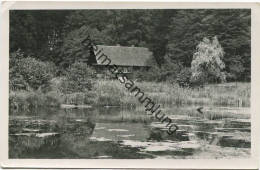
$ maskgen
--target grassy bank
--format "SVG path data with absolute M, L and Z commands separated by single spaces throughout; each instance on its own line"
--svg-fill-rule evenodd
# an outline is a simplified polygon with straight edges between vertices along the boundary
M 223 84 L 207 85 L 202 88 L 183 88 L 176 85 L 172 85 L 165 83 L 136 82 L 135 84 L 144 94 L 152 99 L 158 104 L 167 107 L 174 105 L 194 104 L 205 105 L 237 106 L 250 107 L 250 83 L 229 83 Z M 120 84 L 117 80 L 111 81 L 104 80 L 96 81 L 95 92 L 98 97 L 97 103 L 103 105 L 114 105 L 133 106 L 137 106 L 142 104 L 138 102 L 138 99 L 125 88 L 124 84 Z
M 39 91 L 10 91 L 9 99 L 11 108 L 20 109 L 29 109 L 44 106 L 56 107 L 62 104 L 90 105 L 99 106 L 118 106 L 130 108 L 138 107 L 142 105 L 135 96 L 135 93 L 131 94 L 127 89 L 124 84 L 122 84 L 117 80 L 95 80 L 92 91 L 66 94 L 62 93 L 59 89 L 59 84 L 55 80 L 50 91 L 46 93 Z M 183 88 L 176 85 L 172 85 L 165 83 L 135 82 L 135 84 L 146 96 L 151 98 L 156 104 L 159 104 L 164 107 L 169 107 L 179 105 L 191 104 L 208 105 L 237 106 L 250 107 L 250 83 L 232 83 L 208 85 L 202 88 Z
M 17 111 L 22 110 L 28 110 L 35 109 L 39 107 L 45 107 L 47 106 L 52 107 L 59 107 L 59 105 L 63 102 L 61 96 L 62 95 L 58 93 L 53 91 L 47 93 L 43 93 L 39 91 L 10 91 L 9 96 L 9 108 Z

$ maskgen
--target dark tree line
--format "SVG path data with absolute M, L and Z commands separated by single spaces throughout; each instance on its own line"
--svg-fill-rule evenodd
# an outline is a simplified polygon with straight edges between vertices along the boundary
M 195 10 L 189 9 L 183 9 L 173 10 L 168 9 L 164 10 L 36 10 L 14 10 L 10 12 L 10 53 L 17 51 L 19 49 L 27 56 L 33 57 L 43 61 L 53 62 L 62 68 L 67 67 L 83 57 L 88 59 L 89 55 L 80 42 L 89 34 L 98 44 L 130 46 L 132 45 L 137 46 L 148 47 L 153 53 L 160 67 L 172 65 L 180 65 L 184 68 L 191 67 L 192 58 L 198 44 L 204 37 L 209 38 L 216 36 L 224 50 L 225 54 L 223 59 L 226 66 L 225 69 L 228 75 L 228 80 L 235 81 L 249 81 L 251 73 L 251 12 L 247 9 L 220 9 L 222 10 L 204 9 Z

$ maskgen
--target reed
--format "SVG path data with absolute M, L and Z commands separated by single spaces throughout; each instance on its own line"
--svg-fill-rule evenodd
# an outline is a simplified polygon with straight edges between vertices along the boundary
M 187 115 L 191 117 L 198 117 L 203 119 L 212 120 L 220 120 L 229 118 L 232 119 L 232 118 L 239 119 L 250 119 L 250 114 L 244 114 L 227 112 L 226 110 L 221 111 L 221 110 L 210 111 L 206 111 L 201 114 L 196 111 L 196 109 L 194 109 L 194 110 L 186 112 Z
M 129 91 L 125 88 L 123 84 L 122 84 L 117 80 L 99 80 L 95 82 L 95 85 L 93 90 L 97 97 L 97 101 L 96 105 L 107 106 L 121 106 L 125 107 L 132 108 L 136 107 L 139 103 L 135 97 L 131 95 Z
M 52 107 L 56 107 L 60 105 L 62 101 L 61 100 L 60 94 L 57 93 L 52 91 L 47 93 L 43 93 L 40 91 L 10 91 L 9 96 L 9 108 L 13 111 L 28 110 L 35 109 L 41 107 L 47 107 L 45 106 Z
M 179 105 L 191 104 L 208 105 L 235 106 L 250 107 L 250 83 L 233 83 L 219 84 L 207 85 L 201 88 L 183 88 L 176 85 L 165 83 L 138 82 L 134 85 L 141 89 L 141 91 L 145 93 L 145 96 L 149 97 L 156 103 L 162 106 L 167 107 Z M 115 80 L 98 80 L 96 84 L 94 91 L 99 99 L 97 100 L 99 105 L 116 105 L 129 106 L 134 107 L 142 105 L 135 96 L 128 91 L 119 81 Z
M 9 101 L 10 103 L 10 108 L 21 109 L 25 109 L 36 108 L 42 106 L 59 106 L 61 103 L 66 104 L 85 105 L 102 106 L 117 106 L 129 108 L 135 108 L 143 106 L 135 96 L 128 91 L 124 84 L 122 84 L 117 80 L 96 80 L 94 83 L 94 87 L 91 91 L 66 94 L 62 94 L 58 89 L 59 89 L 58 85 L 52 87 L 51 91 L 44 93 L 40 91 L 10 91 Z M 217 84 L 207 85 L 202 88 L 184 88 L 167 83 L 143 82 L 136 82 L 135 85 L 145 94 L 144 96 L 151 98 L 155 104 L 159 104 L 162 107 L 170 107 L 184 105 L 210 105 L 229 106 L 250 107 L 250 91 L 251 93 L 250 83 L 235 83 Z
M 62 97 L 63 104 L 80 105 L 92 105 L 96 103 L 97 103 L 97 99 L 95 94 L 92 92 L 80 92 L 76 93 L 64 94 Z

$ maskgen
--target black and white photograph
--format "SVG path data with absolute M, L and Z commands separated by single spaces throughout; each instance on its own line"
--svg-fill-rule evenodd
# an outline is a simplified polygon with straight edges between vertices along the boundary
M 55 10 L 9 10 L 9 108 L 8 153 L 9 159 L 214 159 L 251 158 L 251 120 L 250 107 L 251 85 L 251 9 L 238 9 L 99 9 Z
M 1 110 L 0 127 L 0 165 L 4 168 L 153 168 L 175 168 L 206 169 L 231 168 L 250 169 L 259 168 L 259 141 L 260 119 L 259 112 L 260 80 L 256 77 L 260 74 L 259 57 L 260 50 L 257 46 L 260 42 L 258 30 L 260 30 L 260 7 L 252 3 L 188 3 L 92 2 L 6 2 L 1 5 L 0 86 L 0 106 Z

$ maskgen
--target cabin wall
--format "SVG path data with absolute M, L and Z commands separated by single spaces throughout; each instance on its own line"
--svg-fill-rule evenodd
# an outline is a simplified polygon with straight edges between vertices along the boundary
M 144 67 L 142 66 L 117 66 L 119 71 L 120 69 L 121 71 L 125 76 L 126 74 L 128 78 L 132 78 L 133 76 L 134 71 L 138 71 L 142 69 L 148 70 L 150 68 L 145 66 Z M 102 78 L 111 78 L 111 76 L 113 77 L 112 73 L 110 72 L 109 68 L 112 68 L 113 66 L 97 65 L 94 66 L 94 67 L 97 73 L 97 77 Z M 115 76 L 114 78 L 116 78 Z

